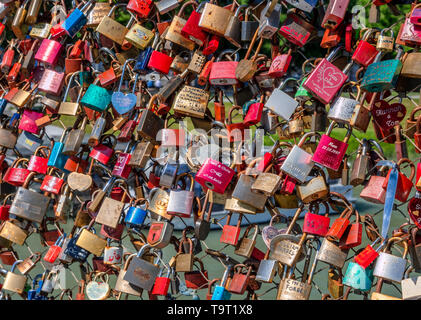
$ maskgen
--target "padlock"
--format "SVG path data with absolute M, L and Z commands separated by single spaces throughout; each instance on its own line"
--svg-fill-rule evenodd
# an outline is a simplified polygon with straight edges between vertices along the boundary
M 324 17 L 322 23 L 322 27 L 325 28 L 336 29 L 341 23 L 344 20 L 346 11 L 347 11 L 349 3 L 349 0 L 342 1 L 338 0 L 330 0 Z
M 252 224 L 247 227 L 242 237 L 239 241 L 234 252 L 235 254 L 248 258 L 250 258 L 253 250 L 256 244 L 257 235 L 259 230 L 258 231 L 258 227 L 256 224 Z M 251 238 L 248 238 L 248 235 L 251 229 L 254 229 L 254 232 Z
M 34 154 L 35 155 L 32 155 L 28 163 L 28 165 L 27 169 L 30 171 L 43 174 L 47 174 L 47 170 L 48 160 L 50 152 L 49 148 L 45 146 L 40 146 L 42 147 L 38 147 Z M 39 154 L 43 155 L 43 157 L 38 155 L 39 152 L 42 152 Z M 45 150 L 49 151 L 48 152 L 47 154 L 44 150 Z
M 108 186 L 107 194 L 104 198 L 100 207 L 98 213 L 95 218 L 95 222 L 96 222 L 114 229 L 117 227 L 119 221 L 124 207 L 126 196 L 126 191 L 124 191 L 121 201 L 116 200 L 111 198 L 110 195 L 112 188 L 116 183 L 123 183 L 127 189 L 127 183 L 121 179 L 117 179 Z
M 313 167 L 318 170 L 321 174 L 320 174 L 313 178 L 300 185 L 297 185 L 296 189 L 297 197 L 304 203 L 310 203 L 317 200 L 321 199 L 326 198 L 329 193 L 329 188 L 326 182 L 326 178 L 323 170 L 322 170 L 317 166 Z
M 267 39 L 271 39 L 278 30 L 279 29 L 281 13 L 282 9 L 282 5 L 276 1 L 272 1 L 267 3 L 263 10 L 261 11 L 260 15 L 258 31 L 258 35 L 263 38 Z
M 327 240 L 329 239 L 324 238 L 321 245 L 320 250 L 317 256 L 317 260 L 321 261 L 336 267 L 340 269 L 344 266 L 347 256 L 348 252 L 347 250 L 341 250 L 334 242 Z
M 122 7 L 126 8 L 128 4 L 120 4 L 113 5 L 107 16 L 104 16 L 99 24 L 96 29 L 96 33 L 97 32 L 120 45 L 122 45 L 126 35 L 129 31 L 128 27 L 134 20 L 134 16 L 130 13 L 131 18 L 126 26 L 121 25 L 121 24 L 110 17 L 115 13 L 116 9 Z
M 420 298 L 420 278 L 418 277 L 409 277 L 410 272 L 414 270 L 413 266 L 409 267 L 405 273 L 405 278 L 401 281 L 402 295 L 402 300 L 419 300 Z
M 127 10 L 132 13 L 133 13 L 143 19 L 147 18 L 149 15 L 152 9 L 153 5 L 153 1 L 149 0 L 130 0 L 128 4 L 127 5 Z
M 232 11 L 212 3 L 206 3 L 203 9 L 198 25 L 199 27 L 212 34 L 219 36 L 224 36 L 225 33 L 231 18 L 234 15 Z
M 15 197 L 14 198 L 11 206 L 9 212 L 17 216 L 34 222 L 41 223 L 45 215 L 50 201 L 49 197 L 28 189 L 29 184 L 32 179 L 35 176 L 36 172 L 31 172 L 27 177 L 22 187 L 19 187 Z
M 399 173 L 396 189 L 395 199 L 396 199 L 402 202 L 406 202 L 412 190 L 413 186 L 413 180 L 415 176 L 415 166 L 412 161 L 406 158 L 403 158 L 398 161 L 397 165 L 398 167 Z M 404 175 L 404 174 L 400 172 L 400 166 L 404 163 L 408 163 L 411 168 L 411 172 L 409 178 Z M 388 184 L 390 175 L 392 170 L 389 170 L 389 172 L 385 179 L 383 183 L 383 189 L 387 189 Z
M 226 288 L 230 272 L 233 266 L 232 264 L 228 264 L 226 267 L 225 271 L 221 280 L 220 285 L 216 285 L 213 293 L 210 299 L 211 300 L 230 300 L 231 296 L 231 294 Z M 215 279 L 209 283 L 208 291 L 209 297 L 210 295 L 210 287 L 211 289 L 213 283 L 219 280 L 220 279 Z
M 125 216 L 124 221 L 128 226 L 135 227 L 140 227 L 144 223 L 145 219 L 148 215 L 147 208 L 148 208 L 148 204 L 146 200 L 147 199 L 140 198 L 131 201 L 133 201 L 131 204 Z M 144 202 L 146 205 L 145 209 L 141 208 L 139 205 L 143 204 Z
M 235 172 L 233 168 L 235 164 L 235 158 L 230 168 L 222 163 L 211 158 L 207 158 L 200 168 L 195 177 L 195 181 L 204 187 L 213 191 L 217 193 L 223 194 L 227 188 L 231 180 L 234 176 Z
M 202 16 L 201 12 L 203 8 L 206 3 L 203 2 L 198 5 L 196 9 L 192 11 L 192 12 L 183 26 L 181 30 L 181 35 L 189 39 L 194 42 L 200 46 L 204 45 L 205 42 L 208 35 L 200 26 L 199 28 L 199 22 Z
M 64 233 L 63 235 L 59 237 L 54 245 L 50 246 L 48 250 L 45 255 L 44 254 L 43 260 L 50 263 L 54 263 L 60 254 L 62 250 L 62 247 L 61 247 L 65 238 L 66 238 L 66 234 Z
M 185 173 L 178 175 L 175 181 L 175 186 L 177 186 L 179 179 L 187 176 L 190 180 L 190 190 L 176 190 L 172 189 L 170 192 L 167 209 L 167 214 L 186 218 L 190 217 L 193 203 L 194 195 L 193 187 L 194 185 L 194 180 L 192 176 L 187 173 Z
M 153 221 L 150 226 L 149 231 L 147 238 L 147 241 L 150 246 L 155 247 L 159 249 L 166 247 L 169 243 L 174 230 L 174 226 L 171 222 L 163 221 Z
M 330 135 L 336 123 L 335 121 L 332 121 L 326 133 L 327 134 L 323 134 L 317 147 L 312 157 L 312 161 L 336 171 L 338 170 L 348 147 L 348 141 L 352 131 L 352 129 L 349 125 L 348 128 L 347 133 L 343 141 L 338 140 L 330 137 Z
M 223 243 L 229 244 L 235 246 L 237 245 L 239 237 L 241 230 L 241 226 L 240 228 L 242 218 L 242 214 L 239 214 L 239 215 L 236 226 L 233 226 L 229 225 L 232 216 L 232 212 L 231 211 L 228 215 L 226 223 L 223 228 L 222 230 L 222 234 L 220 238 L 220 242 Z
M 194 256 L 193 251 L 193 243 L 191 239 L 189 238 L 185 238 L 180 241 L 178 252 L 175 258 L 175 271 L 178 272 L 191 272 L 193 267 L 193 260 Z M 189 248 L 187 252 L 183 253 L 183 248 L 182 250 L 183 244 L 186 242 L 190 243 L 189 244 Z
M 372 286 L 373 278 L 373 269 L 369 267 L 364 269 L 358 264 L 352 261 L 348 265 L 348 266 L 343 279 L 343 284 L 353 288 L 357 290 L 366 291 L 370 291 Z
M 303 47 L 307 42 L 315 31 L 314 25 L 313 26 L 300 16 L 293 12 L 289 12 L 286 19 L 280 27 L 279 32 L 282 36 L 286 38 L 291 43 L 300 47 Z
M 210 92 L 203 89 L 185 85 L 179 92 L 176 96 L 174 102 L 173 110 L 180 114 L 185 115 L 197 118 L 204 119 L 206 110 L 207 109 Z
M 388 240 L 384 251 L 380 252 L 379 256 L 376 261 L 373 272 L 374 276 L 390 281 L 401 282 L 404 276 L 407 260 L 406 262 L 406 257 L 408 250 L 408 245 L 406 241 L 403 241 L 404 248 L 403 257 L 398 257 L 386 252 L 390 250 L 391 243 L 392 244 L 403 240 L 398 237 L 393 237 Z
M 152 294 L 166 296 L 168 292 L 171 282 L 170 276 L 172 272 L 171 268 L 168 264 L 164 264 L 164 268 L 161 269 L 157 277 L 156 278 L 154 285 L 152 289 Z M 163 271 L 167 268 L 167 272 L 165 276 L 163 276 Z
M 89 225 L 81 228 L 81 231 L 76 241 L 75 245 L 97 256 L 101 256 L 102 253 L 105 248 L 107 241 L 97 235 L 95 229 L 92 227 L 95 221 L 93 218 Z
M 83 140 L 88 120 L 86 116 L 82 120 L 82 122 L 79 128 L 79 124 L 81 119 L 79 117 L 76 121 L 73 127 L 67 135 L 66 138 L 62 152 L 64 155 L 73 156 L 77 154 L 79 150 Z
M 23 294 L 27 278 L 25 275 L 21 275 L 14 273 L 15 269 L 17 265 L 18 264 L 23 262 L 23 260 L 17 260 L 13 265 L 11 269 L 11 271 L 7 272 L 2 288 L 2 289 L 20 294 Z
M 235 74 L 239 59 L 239 54 L 235 53 L 234 61 L 231 60 L 230 55 L 234 54 L 233 50 L 228 49 L 221 52 L 216 60 L 212 63 L 211 70 L 209 76 L 209 83 L 212 85 L 237 85 L 238 81 Z M 220 61 L 225 57 L 229 57 L 229 61 Z
M 133 257 L 129 263 L 124 276 L 122 279 L 137 287 L 148 291 L 152 290 L 154 284 L 157 277 L 159 273 L 159 267 L 141 258 L 144 254 L 146 249 L 151 247 L 148 245 L 144 245 L 139 251 L 136 256 Z M 160 255 L 162 255 L 162 251 L 158 251 Z M 158 256 L 158 253 L 152 252 L 157 256 Z
M 279 116 L 288 121 L 292 115 L 295 111 L 299 104 L 296 100 L 292 98 L 282 90 L 287 84 L 291 80 L 297 80 L 293 78 L 287 78 L 281 83 L 279 87 L 274 89 L 272 93 L 266 102 L 265 105 L 268 109 Z
M 208 271 L 205 270 L 204 265 L 201 259 L 194 257 L 194 263 L 198 261 L 200 268 L 199 270 L 193 270 L 189 272 L 185 272 L 184 275 L 185 280 L 187 289 L 188 288 L 200 290 L 206 287 L 208 283 Z
M 154 30 L 150 30 L 138 23 L 135 23 L 126 34 L 124 38 L 124 39 L 130 43 L 134 46 L 142 50 L 146 49 L 155 37 L 155 33 Z
M 229 282 L 227 290 L 232 293 L 243 295 L 249 283 L 251 274 L 252 266 L 247 266 L 243 264 L 238 264 L 233 267 L 234 271 L 234 273 L 230 282 Z M 243 272 L 244 268 L 248 268 L 247 269 L 246 273 Z
M 154 103 L 158 98 L 158 95 L 153 95 L 150 100 L 147 109 L 143 111 L 137 129 L 137 133 L 142 137 L 150 141 L 154 144 L 157 144 L 157 135 L 160 129 L 164 128 L 164 120 L 158 116 L 152 111 L 152 107 Z
M 4 173 L 3 181 L 4 181 L 14 186 L 18 187 L 23 185 L 26 179 L 30 172 L 31 171 L 27 169 L 27 164 L 29 160 L 25 158 L 17 158 L 7 170 L 5 174 Z M 23 167 L 21 168 L 17 167 L 21 164 L 21 162 Z M 26 164 L 22 163 L 26 162 Z
M 383 52 L 392 52 L 394 48 L 394 43 L 395 39 L 394 37 L 394 33 L 392 29 L 387 28 L 382 30 L 378 38 L 376 47 L 378 51 Z M 390 33 L 387 36 L 386 33 Z
M 241 47 L 241 25 L 240 16 L 241 10 L 247 8 L 247 5 L 240 5 L 235 11 L 234 15 L 232 16 L 231 17 L 225 31 L 224 36 L 230 43 L 237 47 Z M 230 7 L 233 9 L 234 7 L 235 6 Z
M 352 62 L 346 65 L 346 66 L 342 71 L 332 64 L 331 61 L 343 47 L 338 47 L 332 51 L 327 58 L 322 59 L 322 60 L 311 73 L 303 84 L 303 87 L 311 93 L 313 97 L 325 104 L 327 104 L 331 102 L 333 98 L 339 90 L 348 79 L 347 74 L 352 65 Z

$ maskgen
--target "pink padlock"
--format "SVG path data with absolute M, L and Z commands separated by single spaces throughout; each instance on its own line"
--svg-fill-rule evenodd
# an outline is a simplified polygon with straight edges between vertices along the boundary
M 199 170 L 195 177 L 196 182 L 204 187 L 212 190 L 217 193 L 223 194 L 231 181 L 235 174 L 235 171 L 231 168 L 209 157 L 203 164 Z M 234 166 L 235 162 L 234 160 L 232 167 Z
M 323 134 L 317 147 L 312 157 L 312 161 L 319 164 L 336 171 L 339 169 L 348 147 L 348 141 L 351 135 L 352 129 L 349 125 L 344 125 L 349 128 L 343 142 L 329 136 L 332 130 L 337 123 L 334 121 L 332 121 L 326 133 L 327 134 Z
M 39 134 L 41 129 L 37 126 L 35 121 L 43 117 L 45 115 L 42 113 L 38 112 L 26 109 L 25 109 L 22 115 L 21 119 L 19 123 L 18 129 L 23 130 L 29 132 L 33 134 Z
M 59 58 L 63 48 L 63 46 L 61 43 L 54 40 L 48 39 L 44 39 L 41 44 L 36 54 L 35 55 L 35 60 L 48 66 L 53 67 L 57 64 Z
M 292 59 L 291 53 L 292 51 L 293 50 L 289 49 L 288 53 L 279 55 L 274 58 L 269 69 L 268 74 L 271 77 L 277 78 L 285 75 L 288 69 Z
M 419 8 L 415 7 L 412 11 L 411 13 L 410 20 L 411 23 L 416 26 L 421 26 L 421 8 Z
M 303 83 L 303 87 L 311 93 L 313 97 L 325 104 L 329 104 L 348 78 L 346 74 L 350 69 L 352 65 L 352 62 L 348 64 L 342 71 L 330 62 L 336 55 L 342 47 L 338 47 L 326 58 L 322 59 L 322 60 L 311 73 L 305 82 Z
M 45 69 L 45 70 L 41 79 L 39 83 L 38 89 L 41 91 L 57 96 L 61 95 L 61 93 L 63 86 L 65 77 L 65 73 L 61 72 L 59 72 L 49 69 Z

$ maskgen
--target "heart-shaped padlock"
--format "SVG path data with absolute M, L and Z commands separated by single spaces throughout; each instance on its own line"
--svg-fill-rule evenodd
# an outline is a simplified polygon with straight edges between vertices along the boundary
M 373 118 L 377 123 L 383 130 L 389 130 L 401 122 L 404 118 L 406 114 L 406 109 L 404 105 L 400 103 L 395 103 L 390 105 L 385 100 L 379 100 L 374 103 L 372 110 L 372 114 Z
M 125 94 L 120 91 L 123 81 L 126 67 L 128 63 L 136 59 L 129 59 L 124 63 L 122 74 L 120 78 L 120 82 L 117 91 L 112 94 L 111 101 L 115 111 L 121 115 L 126 113 L 132 110 L 136 105 L 137 100 L 137 96 L 134 94 L 139 75 L 137 74 L 134 81 L 133 88 L 131 93 Z M 131 80 L 129 83 L 130 84 Z
M 96 274 L 93 280 L 88 283 L 86 287 L 86 294 L 90 300 L 103 300 L 107 299 L 109 295 L 111 290 L 109 285 L 108 282 L 108 276 L 105 272 L 101 272 L 97 274 Z M 103 281 L 102 282 L 96 281 L 96 280 L 99 276 Z
M 67 179 L 67 182 L 70 188 L 70 189 L 82 192 L 86 191 L 91 187 L 92 183 L 92 177 L 89 175 L 76 172 L 71 172 L 73 173 L 70 173 Z
M 409 201 L 407 209 L 408 209 L 408 212 L 411 219 L 417 227 L 421 229 L 421 198 L 417 197 L 417 195 Z

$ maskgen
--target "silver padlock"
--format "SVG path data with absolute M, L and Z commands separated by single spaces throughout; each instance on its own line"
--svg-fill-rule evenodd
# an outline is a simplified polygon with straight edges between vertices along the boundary
M 286 86 L 288 81 L 292 80 L 296 81 L 296 78 L 287 78 L 281 83 L 279 87 L 274 89 L 270 96 L 265 104 L 265 106 L 274 113 L 288 121 L 292 115 L 295 111 L 299 104 L 296 100 L 281 90 Z
M 180 217 L 187 218 L 191 216 L 191 212 L 193 204 L 194 196 L 193 185 L 194 187 L 194 180 L 192 176 L 188 173 L 184 173 L 179 175 L 178 175 L 175 181 L 175 187 L 177 187 L 177 184 L 180 178 L 185 177 L 189 177 L 191 182 L 189 190 L 182 190 L 172 189 L 170 192 L 167 209 L 167 213 L 171 215 L 175 215 Z
M 167 163 L 164 167 L 162 173 L 160 177 L 159 185 L 162 187 L 171 188 L 175 180 L 177 174 L 178 168 L 178 163 Z
M 231 17 L 224 35 L 225 38 L 235 46 L 240 48 L 241 46 L 241 22 L 239 18 L 239 16 L 241 12 L 241 10 L 247 8 L 247 5 L 240 5 L 236 10 L 234 16 Z
M 350 124 L 350 121 L 354 112 L 355 107 L 360 103 L 359 100 L 361 95 L 361 91 L 359 86 L 357 86 L 358 91 L 357 98 L 353 99 L 340 96 L 335 100 L 330 109 L 327 116 L 329 120 L 335 121 L 339 123 L 343 123 Z M 349 84 L 355 84 L 354 82 Z
M 285 2 L 299 9 L 308 13 L 311 13 L 317 4 L 318 0 L 285 0 Z
M 176 0 L 162 0 L 160 1 L 155 3 L 155 5 L 161 16 L 162 15 L 173 10 L 179 5 L 180 1 Z
M 272 2 L 268 2 L 266 6 L 262 11 L 260 18 L 260 22 L 258 36 L 263 38 L 268 39 L 272 38 L 279 28 L 280 24 L 280 18 L 282 9 L 282 5 L 280 3 L 276 3 L 271 13 L 267 16 L 268 11 L 272 4 Z
M 274 280 L 273 279 L 277 272 L 279 272 L 280 266 L 278 261 L 273 259 L 269 259 L 269 254 L 270 250 L 268 249 L 263 260 L 260 261 L 259 267 L 256 274 L 256 281 L 264 282 L 266 283 L 270 283 Z
M 400 282 L 402 281 L 405 271 L 407 261 L 406 256 L 408 252 L 408 245 L 406 241 L 402 241 L 402 238 L 396 237 L 391 237 L 388 241 L 383 253 L 381 251 L 378 258 L 377 258 L 375 266 L 373 271 L 373 275 L 377 277 L 382 278 L 389 281 Z M 390 250 L 390 246 L 395 242 L 400 242 L 401 240 L 404 247 L 404 251 L 402 257 L 395 256 L 385 252 Z
M 421 276 L 414 277 L 410 278 L 409 273 L 415 269 L 411 265 L 407 270 L 405 274 L 405 278 L 401 281 L 402 297 L 403 300 L 420 300 L 421 298 Z
M 301 139 L 298 144 L 299 145 L 294 145 L 291 151 L 283 163 L 280 169 L 282 171 L 296 180 L 301 183 L 305 182 L 307 177 L 311 171 L 315 163 L 310 159 L 312 159 L 312 155 L 301 148 L 307 138 L 314 135 L 320 137 L 319 133 L 307 132 Z

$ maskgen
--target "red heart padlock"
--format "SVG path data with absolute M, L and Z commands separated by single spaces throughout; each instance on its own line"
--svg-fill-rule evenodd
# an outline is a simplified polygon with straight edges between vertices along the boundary
M 400 103 L 396 103 L 389 105 L 385 100 L 379 100 L 374 103 L 371 112 L 374 120 L 381 128 L 381 129 L 385 131 L 390 130 L 401 122 L 404 118 L 406 114 L 406 109 L 404 105 Z

